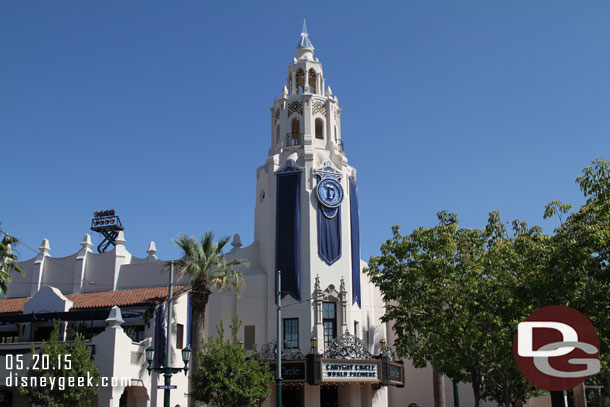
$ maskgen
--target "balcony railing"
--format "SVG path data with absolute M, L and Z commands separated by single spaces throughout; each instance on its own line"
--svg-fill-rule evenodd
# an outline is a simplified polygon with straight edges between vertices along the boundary
M 286 136 L 287 136 L 286 141 L 286 146 L 297 146 L 302 144 L 303 137 L 303 133 L 287 133 Z

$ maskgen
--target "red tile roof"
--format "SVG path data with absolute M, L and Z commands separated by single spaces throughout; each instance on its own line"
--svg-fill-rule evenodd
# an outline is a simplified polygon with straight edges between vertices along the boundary
M 16 313 L 23 312 L 23 307 L 26 302 L 31 298 L 29 297 L 22 297 L 18 298 L 12 298 L 4 299 L 0 300 L 0 314 L 11 313 Z
M 78 294 L 69 294 L 65 296 L 73 302 L 72 310 L 86 309 L 107 308 L 117 305 L 121 307 L 125 306 L 144 305 L 155 305 L 167 301 L 168 286 L 162 287 L 129 289 L 125 290 L 93 292 Z M 23 312 L 23 306 L 31 297 L 23 297 L 21 298 L 10 298 L 0 300 L 0 314 Z M 174 295 L 181 293 L 187 290 L 188 286 L 174 286 Z

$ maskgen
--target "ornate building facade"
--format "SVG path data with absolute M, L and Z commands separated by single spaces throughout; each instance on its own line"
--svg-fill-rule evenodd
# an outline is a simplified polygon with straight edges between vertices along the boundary
M 404 384 L 404 371 L 401 364 L 392 362 L 383 348 L 386 342 L 386 326 L 379 321 L 385 310 L 381 294 L 362 272 L 364 265 L 360 257 L 358 190 L 356 169 L 350 165 L 343 147 L 341 124 L 341 108 L 325 78 L 321 62 L 314 55 L 314 48 L 304 25 L 294 60 L 290 63 L 281 96 L 274 99 L 270 112 L 270 148 L 264 164 L 257 169 L 255 220 L 255 242 L 243 249 L 236 238 L 230 257 L 248 259 L 249 267 L 245 270 L 246 290 L 234 298 L 216 297 L 209 308 L 220 311 L 208 314 L 208 328 L 222 321 L 226 324 L 235 313 L 243 322 L 244 345 L 250 350 L 255 348 L 263 359 L 274 360 L 277 329 L 275 295 L 280 271 L 282 299 L 282 338 L 287 349 L 284 353 L 284 405 L 297 406 L 388 406 L 387 386 Z M 264 405 L 275 406 L 274 395 Z
M 341 124 L 341 108 L 326 81 L 320 61 L 314 55 L 314 48 L 304 27 L 280 96 L 275 98 L 270 110 L 269 151 L 264 163 L 257 170 L 254 243 L 243 247 L 237 234 L 226 259 L 247 259 L 248 265 L 239 266 L 247 283 L 239 294 L 212 293 L 206 314 L 206 335 L 214 335 L 220 322 L 227 326 L 236 314 L 242 322 L 240 334 L 251 355 L 274 365 L 276 356 L 277 318 L 276 290 L 281 287 L 281 316 L 283 405 L 293 407 L 388 407 L 388 388 L 404 386 L 404 369 L 401 362 L 393 361 L 387 344 L 387 326 L 379 321 L 386 311 L 381 294 L 362 271 L 365 264 L 360 257 L 358 186 L 356 169 L 350 165 L 343 147 Z M 164 330 L 168 322 L 172 327 L 170 354 L 174 365 L 181 365 L 180 350 L 190 343 L 190 310 L 185 281 L 176 282 L 172 321 L 166 319 L 168 275 L 161 273 L 167 262 L 157 258 L 153 242 L 145 258 L 137 258 L 127 251 L 123 231 L 117 235 L 115 249 L 105 253 L 93 253 L 90 237 L 86 235 L 77 254 L 61 258 L 52 258 L 48 241 L 44 240 L 38 256 L 20 263 L 26 271 L 25 276 L 15 276 L 9 287 L 9 298 L 0 299 L 0 356 L 30 353 L 29 341 L 37 344 L 49 335 L 52 319 L 63 320 L 63 336 L 68 340 L 77 332 L 85 332 L 88 345 L 95 349 L 98 365 L 104 376 L 128 378 L 126 382 L 98 393 L 97 406 L 137 407 L 162 405 L 161 374 L 147 372 L 144 354 L 148 346 L 162 349 L 167 345 Z M 188 405 L 188 377 L 180 374 L 173 377 L 172 405 Z M 11 406 L 26 406 L 15 388 L 0 383 L 0 407 L 5 398 Z M 115 304 L 123 309 L 123 318 L 110 315 Z M 275 406 L 276 394 L 265 400 L 264 406 Z M 3 363 L 0 367 L 2 378 L 10 374 Z M 163 356 L 154 363 L 161 366 Z

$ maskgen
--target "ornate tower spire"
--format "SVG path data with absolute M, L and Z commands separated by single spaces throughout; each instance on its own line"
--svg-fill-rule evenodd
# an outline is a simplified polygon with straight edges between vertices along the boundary
M 268 156 L 276 156 L 282 166 L 289 159 L 302 166 L 308 161 L 318 169 L 328 161 L 332 161 L 337 169 L 348 163 L 341 140 L 340 111 L 337 98 L 327 91 L 322 65 L 318 59 L 314 57 L 314 46 L 310 40 L 305 20 L 304 19 L 301 37 L 296 50 L 296 56 L 288 68 L 288 74 L 280 98 L 275 98 L 271 109 L 271 146 Z
M 314 47 L 309 38 L 307 30 L 306 22 L 304 18 L 302 33 L 301 34 L 301 38 L 297 47 L 297 55 L 298 59 L 313 60 L 313 55 Z
M 261 267 L 267 274 L 267 292 L 275 292 L 276 272 L 281 269 L 281 289 L 292 298 L 286 301 L 299 301 L 310 296 L 312 292 L 324 293 L 326 299 L 317 300 L 314 312 L 304 311 L 303 317 L 309 334 L 311 328 L 319 339 L 324 337 L 322 318 L 322 302 L 335 302 L 337 334 L 346 332 L 348 326 L 353 326 L 354 318 L 368 317 L 368 309 L 360 309 L 356 312 L 350 311 L 361 306 L 359 224 L 356 179 L 356 169 L 348 164 L 341 137 L 341 111 L 337 97 L 328 93 L 322 65 L 314 55 L 314 48 L 304 22 L 300 40 L 297 45 L 296 56 L 289 64 L 285 83 L 281 87 L 281 97 L 275 97 L 270 110 L 270 149 L 264 164 L 257 171 L 257 195 L 255 213 L 255 239 L 259 248 Z

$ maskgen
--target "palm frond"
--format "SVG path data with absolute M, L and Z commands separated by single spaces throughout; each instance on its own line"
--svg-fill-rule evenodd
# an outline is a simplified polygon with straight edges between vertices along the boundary
M 214 236 L 213 232 L 209 231 L 204 234 L 202 238 L 201 243 L 202 254 L 207 257 L 212 256 L 213 256 L 216 251 L 216 248 L 213 240 Z
M 5 233 L 0 243 L 0 293 L 5 294 L 8 288 L 8 284 L 11 280 L 11 274 L 14 273 L 25 274 L 25 272 L 21 266 L 17 263 L 18 257 L 12 250 L 11 245 L 19 242 L 19 239 L 16 238 Z
M 178 278 L 182 278 L 183 276 L 188 275 L 192 277 L 197 276 L 200 272 L 200 263 L 201 253 L 199 244 L 197 240 L 183 233 L 179 235 L 173 242 L 182 250 L 183 254 L 181 258 L 174 262 L 174 264 L 178 273 Z M 171 266 L 171 262 L 167 262 L 163 268 L 163 271 L 168 271 Z
M 221 292 L 225 292 L 234 291 L 238 294 L 245 283 L 242 273 L 233 269 L 228 269 L 223 272 L 218 272 L 214 273 L 210 281 L 210 284 Z
M 223 252 L 222 251 L 225 245 L 229 242 L 230 238 L 227 236 L 225 236 L 218 241 L 217 246 L 217 250 L 219 254 Z
M 235 259 L 225 264 L 228 266 L 247 265 L 249 264 L 248 260 L 244 259 Z
M 236 266 L 247 264 L 247 260 L 237 259 L 227 262 L 222 252 L 223 247 L 228 243 L 230 237 L 223 237 L 218 242 L 214 243 L 214 234 L 208 231 L 198 240 L 185 234 L 180 234 L 174 241 L 178 247 L 182 250 L 183 256 L 174 262 L 180 278 L 186 275 L 190 277 L 190 285 L 195 286 L 202 287 L 202 284 L 208 288 L 213 287 L 221 291 L 234 291 L 239 292 L 240 288 L 244 286 L 244 279 L 242 273 L 233 268 Z M 169 268 L 169 263 L 164 266 L 165 270 Z

